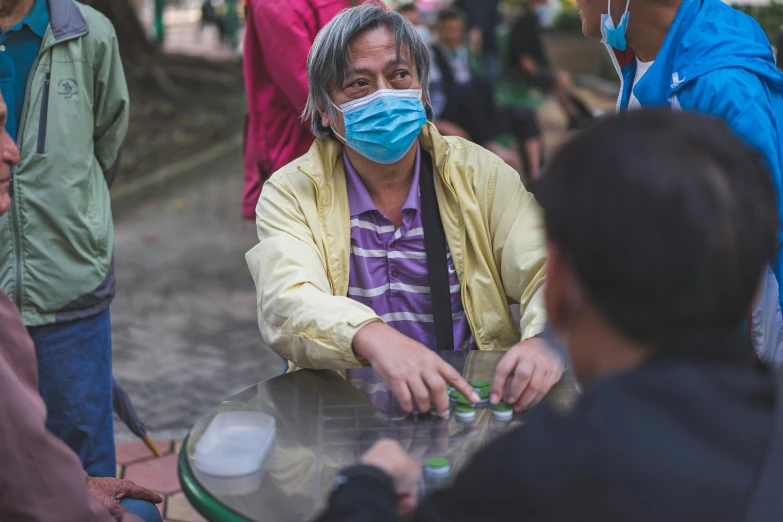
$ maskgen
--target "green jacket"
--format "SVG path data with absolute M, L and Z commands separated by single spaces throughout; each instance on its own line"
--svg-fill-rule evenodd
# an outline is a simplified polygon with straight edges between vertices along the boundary
M 89 317 L 106 309 L 114 296 L 113 244 L 114 240 L 109 187 L 116 173 L 120 157 L 120 149 L 128 128 L 129 99 L 115 31 L 108 19 L 94 9 L 71 0 L 49 0 L 50 23 L 30 74 L 18 137 L 21 159 L 13 171 L 11 212 L 0 218 L 0 286 L 13 300 L 28 327 Z

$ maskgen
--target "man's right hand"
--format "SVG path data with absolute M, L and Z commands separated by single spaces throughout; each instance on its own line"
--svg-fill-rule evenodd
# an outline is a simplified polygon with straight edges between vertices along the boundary
M 157 504 L 161 503 L 164 500 L 159 495 L 142 487 L 138 486 L 129 480 L 123 480 L 112 478 L 104 478 L 88 477 L 87 487 L 90 493 L 109 510 L 112 516 L 118 517 L 127 511 L 118 502 L 124 498 L 143 500 Z
M 414 400 L 420 412 L 427 413 L 434 404 L 439 415 L 445 415 L 449 408 L 448 384 L 450 384 L 472 402 L 478 402 L 479 398 L 470 384 L 462 378 L 458 372 L 435 352 L 418 342 L 400 333 L 382 322 L 373 322 L 360 329 L 354 337 L 353 348 L 356 355 L 367 359 L 375 373 L 387 388 L 393 392 L 404 411 L 411 413 L 414 409 Z

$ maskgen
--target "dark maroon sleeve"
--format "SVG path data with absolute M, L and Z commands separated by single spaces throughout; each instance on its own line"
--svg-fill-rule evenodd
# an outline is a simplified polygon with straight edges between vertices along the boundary
M 63 443 L 45 429 L 46 410 L 38 391 L 36 362 L 34 347 L 15 307 L 8 297 L 0 290 L 0 442 L 0 520 L 23 522 L 115 522 L 107 509 L 91 496 L 86 487 L 87 477 L 77 456 Z M 123 522 L 139 521 L 136 517 L 125 515 Z

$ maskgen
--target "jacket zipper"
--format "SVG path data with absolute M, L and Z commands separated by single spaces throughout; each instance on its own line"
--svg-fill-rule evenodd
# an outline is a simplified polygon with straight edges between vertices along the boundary
M 21 298 L 22 298 L 21 277 L 21 248 L 20 239 L 21 235 L 18 229 L 18 215 L 16 199 L 14 192 L 14 181 L 15 169 L 12 168 L 10 185 L 9 186 L 9 193 L 12 199 L 11 203 L 11 219 L 12 225 L 10 228 L 13 236 L 15 236 L 13 242 L 14 246 L 15 264 L 15 273 L 14 294 L 13 298 L 16 306 L 20 313 L 22 313 Z
M 14 238 L 15 262 L 14 302 L 20 314 L 24 317 L 24 312 L 22 302 L 22 261 L 21 246 L 22 234 L 19 222 L 18 198 L 15 180 L 12 178 L 11 189 L 12 200 L 11 213 L 11 231 Z M 20 153 L 23 149 L 23 137 L 30 105 L 29 100 L 32 88 L 32 79 L 40 63 L 42 56 L 56 45 L 84 35 L 86 31 L 81 33 L 72 35 L 62 40 L 52 42 L 41 48 L 32 65 L 25 92 L 25 101 L 18 131 L 18 141 L 17 145 Z M 52 27 L 48 27 L 44 37 L 44 42 L 50 35 Z M 51 72 L 46 74 L 47 80 L 45 87 L 48 87 Z
M 619 91 L 616 103 L 616 109 L 615 113 L 618 114 L 620 113 L 620 109 L 622 97 L 624 89 L 624 78 L 618 61 L 614 53 L 609 45 L 606 45 L 608 51 L 613 64 L 618 75 L 620 80 L 620 91 Z
M 43 95 L 41 105 L 41 109 L 39 117 L 39 131 L 37 143 L 37 153 L 42 155 L 45 151 L 46 138 L 48 119 L 49 94 L 50 92 L 50 77 L 51 73 L 46 73 Z

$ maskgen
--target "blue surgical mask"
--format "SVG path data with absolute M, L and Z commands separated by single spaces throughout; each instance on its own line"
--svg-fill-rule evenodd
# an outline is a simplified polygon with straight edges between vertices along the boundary
M 601 29 L 602 37 L 601 42 L 608 45 L 613 48 L 622 51 L 626 50 L 627 44 L 625 36 L 627 30 L 629 15 L 628 9 L 630 0 L 627 1 L 625 11 L 619 23 L 616 28 L 611 15 L 611 0 L 608 0 L 608 14 L 601 14 Z
M 347 145 L 371 161 L 381 164 L 392 164 L 400 161 L 411 148 L 418 137 L 422 127 L 427 121 L 424 107 L 421 101 L 422 90 L 418 89 L 399 90 L 391 89 L 383 89 L 363 98 L 346 103 L 336 108 L 344 114 L 345 138 L 336 133 Z

